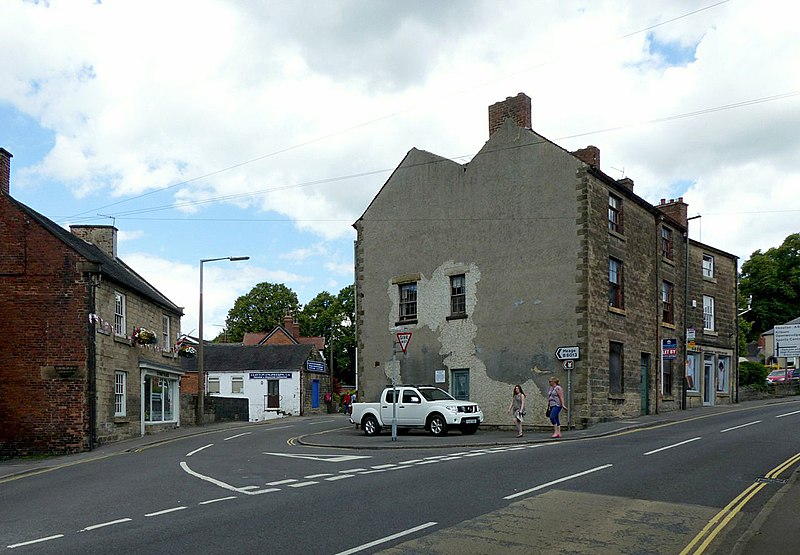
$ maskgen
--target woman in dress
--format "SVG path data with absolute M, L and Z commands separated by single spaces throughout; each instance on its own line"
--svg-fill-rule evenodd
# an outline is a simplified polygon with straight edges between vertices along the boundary
M 566 411 L 564 401 L 563 390 L 559 384 L 559 379 L 555 377 L 551 377 L 549 380 L 550 388 L 548 395 L 548 403 L 549 417 L 551 422 L 554 427 L 554 432 L 551 438 L 561 438 L 561 429 L 559 417 L 559 414 L 562 409 Z
M 519 438 L 523 437 L 522 424 L 525 411 L 525 403 L 526 397 L 520 385 L 515 385 L 512 396 L 512 400 L 509 406 L 508 411 L 512 413 L 514 422 L 516 426 L 517 436 Z

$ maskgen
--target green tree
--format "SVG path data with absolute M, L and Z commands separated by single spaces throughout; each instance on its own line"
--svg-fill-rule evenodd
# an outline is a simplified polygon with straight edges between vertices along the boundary
M 246 332 L 264 332 L 269 331 L 278 325 L 282 325 L 284 315 L 290 312 L 296 314 L 300 307 L 296 293 L 283 284 L 275 284 L 267 282 L 263 282 L 258 284 L 249 292 L 236 300 L 233 307 L 229 310 L 225 325 L 229 342 L 241 342 Z
M 741 271 L 740 288 L 742 295 L 746 298 L 752 295 L 752 310 L 741 317 L 752 323 L 752 332 L 749 339 L 753 340 L 760 334 L 778 325 L 786 322 L 800 315 L 800 232 L 787 236 L 780 247 L 770 249 L 763 253 L 759 250 L 755 251 L 747 261 L 743 263 Z
M 302 311 L 297 316 L 301 334 L 305 336 L 325 336 L 325 356 L 333 368 L 334 376 L 343 382 L 353 385 L 355 377 L 355 336 L 354 323 L 355 319 L 354 306 L 353 285 L 342 289 L 336 297 L 326 291 L 321 292 L 304 306 Z

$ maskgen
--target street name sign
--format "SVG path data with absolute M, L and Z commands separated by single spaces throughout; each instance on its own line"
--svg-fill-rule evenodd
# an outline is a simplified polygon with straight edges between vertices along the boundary
M 555 355 L 558 360 L 578 360 L 580 357 L 580 350 L 579 346 L 564 346 L 556 348 Z
M 793 357 L 800 356 L 800 324 L 793 324 L 791 325 L 779 325 L 774 327 L 774 338 L 775 356 L 780 357 Z

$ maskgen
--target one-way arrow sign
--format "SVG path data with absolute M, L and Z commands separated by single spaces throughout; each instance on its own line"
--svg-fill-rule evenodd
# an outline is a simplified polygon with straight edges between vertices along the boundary
M 556 349 L 555 355 L 558 360 L 578 360 L 580 357 L 580 351 L 579 346 L 563 346 Z

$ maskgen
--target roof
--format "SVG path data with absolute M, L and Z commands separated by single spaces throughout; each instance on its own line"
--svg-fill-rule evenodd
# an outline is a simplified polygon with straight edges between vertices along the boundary
M 177 314 L 183 315 L 183 309 L 172 302 L 119 258 L 110 256 L 98 247 L 82 239 L 31 208 L 8 195 L 6 198 L 50 233 L 91 263 L 97 264 L 101 275 L 108 279 Z
M 268 344 L 268 340 L 277 333 L 281 333 L 294 343 L 313 345 L 321 352 L 324 348 L 325 338 L 322 336 L 302 336 L 296 337 L 288 330 L 284 326 L 278 325 L 269 332 L 246 332 L 242 341 L 242 345 L 248 346 L 255 345 L 264 345 Z
M 306 361 L 316 354 L 313 345 L 250 345 L 228 344 L 206 344 L 203 348 L 204 372 L 237 372 L 275 370 L 299 370 L 305 367 Z M 181 368 L 186 371 L 197 371 L 197 358 L 181 358 Z

